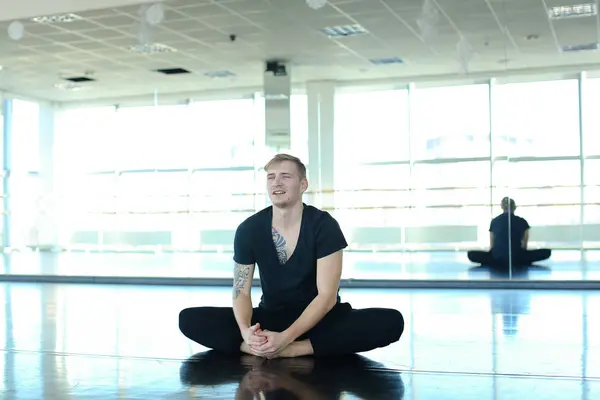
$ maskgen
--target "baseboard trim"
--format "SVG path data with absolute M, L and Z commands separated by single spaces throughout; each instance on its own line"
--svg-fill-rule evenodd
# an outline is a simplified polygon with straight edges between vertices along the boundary
M 596 280 L 583 281 L 579 280 L 474 280 L 377 280 L 355 279 L 343 279 L 340 284 L 340 288 L 383 289 L 501 289 L 552 290 L 600 290 L 600 281 Z M 53 275 L 11 275 L 0 275 L 0 282 L 31 283 L 85 284 L 122 285 L 146 285 L 179 286 L 220 287 L 232 287 L 232 279 L 224 278 L 196 278 L 174 277 L 136 277 L 114 276 L 75 276 Z M 260 287 L 260 280 L 253 280 L 253 287 Z

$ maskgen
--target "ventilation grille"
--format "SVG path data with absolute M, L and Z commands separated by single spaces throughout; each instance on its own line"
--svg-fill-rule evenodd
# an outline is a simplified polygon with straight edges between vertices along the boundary
M 326 27 L 321 29 L 321 33 L 322 32 L 331 38 L 337 38 L 355 36 L 365 34 L 369 32 L 366 29 L 356 23 L 355 25 L 349 25 Z

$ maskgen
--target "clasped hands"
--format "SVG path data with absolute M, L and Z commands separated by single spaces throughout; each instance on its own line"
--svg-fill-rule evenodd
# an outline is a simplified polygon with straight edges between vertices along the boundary
M 284 350 L 293 340 L 284 333 L 278 332 L 272 332 L 261 328 L 259 323 L 258 323 L 242 331 L 242 336 L 244 341 L 250 348 L 254 355 L 266 358 L 276 358 L 282 350 Z

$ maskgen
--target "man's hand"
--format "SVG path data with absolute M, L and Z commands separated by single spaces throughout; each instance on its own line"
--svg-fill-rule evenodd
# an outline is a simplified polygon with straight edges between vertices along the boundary
M 246 329 L 244 329 L 240 332 L 245 343 L 252 348 L 257 346 L 264 345 L 268 340 L 263 336 L 259 336 L 259 333 L 263 331 L 260 328 L 260 324 L 258 323 Z
M 258 345 L 250 345 L 255 354 L 256 355 L 267 358 L 274 358 L 293 341 L 289 336 L 283 333 L 277 332 L 273 332 L 265 330 L 261 330 L 255 334 L 260 337 L 265 339 L 265 343 Z

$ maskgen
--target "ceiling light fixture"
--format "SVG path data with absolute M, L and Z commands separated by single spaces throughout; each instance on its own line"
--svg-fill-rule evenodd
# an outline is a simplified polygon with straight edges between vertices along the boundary
M 349 25 L 326 27 L 321 29 L 321 31 L 331 38 L 349 37 L 368 33 L 368 31 L 363 27 L 357 24 L 353 25 Z
M 134 53 L 143 54 L 160 54 L 176 52 L 177 50 L 174 48 L 163 44 L 157 43 L 153 43 L 151 44 L 141 44 L 133 45 L 129 47 L 129 51 Z
M 236 75 L 232 72 L 227 70 L 223 70 L 221 71 L 214 71 L 206 72 L 204 75 L 210 78 L 215 79 L 222 78 L 233 77 Z
M 68 13 L 70 14 L 65 14 L 45 16 L 40 16 L 32 18 L 32 21 L 37 23 L 46 24 L 66 23 L 70 23 L 82 19 L 82 17 L 72 13 Z
M 552 7 L 548 8 L 548 14 L 550 19 L 560 19 L 578 17 L 584 17 L 593 16 L 597 15 L 597 7 L 595 3 L 586 3 L 584 4 L 568 5 Z
M 84 89 L 84 87 L 71 82 L 62 82 L 54 85 L 55 88 L 66 91 L 79 91 Z
M 165 17 L 165 13 L 163 5 L 158 3 L 147 8 L 145 12 L 145 18 L 148 23 L 153 26 L 158 25 L 163 22 Z
M 368 60 L 373 64 L 376 65 L 381 65 L 400 64 L 404 64 L 404 62 L 401 58 L 397 57 L 391 57 L 387 58 L 377 58 Z
M 24 37 L 25 31 L 24 25 L 19 21 L 13 21 L 8 27 L 8 34 L 11 39 L 17 41 L 21 40 Z
M 307 5 L 311 8 L 316 10 L 317 9 L 323 8 L 326 4 L 327 6 L 327 0 L 306 0 Z
M 575 45 L 567 45 L 562 47 L 562 51 L 565 52 L 577 52 L 594 51 L 598 50 L 600 48 L 599 43 L 595 42 L 591 43 L 590 43 Z

